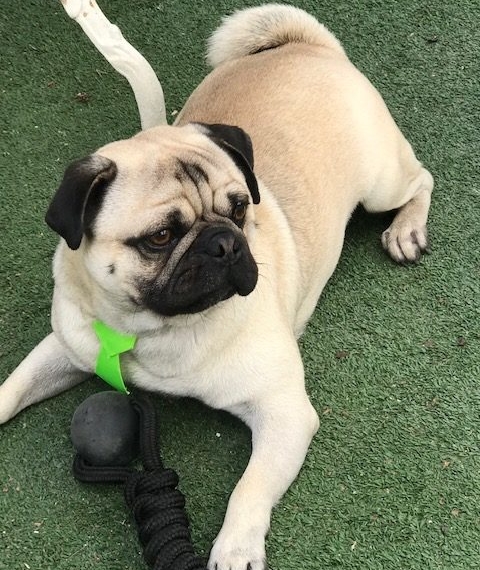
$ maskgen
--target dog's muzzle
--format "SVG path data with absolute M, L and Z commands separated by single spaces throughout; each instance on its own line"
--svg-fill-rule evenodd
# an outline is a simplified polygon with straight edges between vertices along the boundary
M 179 261 L 166 285 L 157 291 L 154 284 L 150 285 L 144 299 L 145 304 L 152 310 L 164 316 L 172 316 L 180 314 L 190 314 L 200 312 L 237 294 L 245 296 L 254 291 L 258 278 L 258 269 L 243 233 L 224 225 L 207 227 L 201 232 Z

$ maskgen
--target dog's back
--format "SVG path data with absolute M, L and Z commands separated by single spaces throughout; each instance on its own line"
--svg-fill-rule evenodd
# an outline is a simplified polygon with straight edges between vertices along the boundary
M 337 39 L 313 17 L 302 10 L 289 6 L 273 4 L 241 11 L 227 17 L 210 39 L 207 58 L 215 68 L 191 95 L 180 115 L 177 125 L 192 121 L 238 125 L 250 135 L 253 143 L 256 174 L 272 193 L 288 220 L 300 260 L 305 308 L 300 311 L 301 321 L 310 314 L 323 287 L 336 266 L 342 248 L 345 227 L 354 208 L 360 203 L 373 212 L 399 208 L 412 197 L 422 176 L 431 188 L 431 178 L 427 180 L 410 146 L 396 125 L 379 93 L 349 60 Z M 257 217 L 262 217 L 262 203 L 257 208 Z
M 337 39 L 311 15 L 294 7 L 274 4 L 240 11 L 227 18 L 209 40 L 208 59 L 215 68 L 193 93 L 179 116 L 178 124 L 194 121 L 238 125 L 252 137 L 255 161 L 255 172 L 273 194 L 287 217 L 295 237 L 300 259 L 311 259 L 313 250 L 318 252 L 318 262 L 302 269 L 307 282 L 319 280 L 318 291 L 334 269 L 343 243 L 343 230 L 351 213 L 372 181 L 365 178 L 372 173 L 367 164 L 368 142 L 363 125 L 368 111 L 380 106 L 382 112 L 386 112 L 382 101 L 368 82 L 349 61 Z

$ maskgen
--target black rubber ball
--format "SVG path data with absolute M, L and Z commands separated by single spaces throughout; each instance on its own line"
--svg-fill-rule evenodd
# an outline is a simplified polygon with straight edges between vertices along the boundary
M 71 422 L 71 440 L 78 453 L 90 464 L 98 466 L 125 466 L 138 456 L 138 447 L 139 419 L 127 396 L 118 392 L 107 391 L 95 394 L 89 397 L 76 409 Z

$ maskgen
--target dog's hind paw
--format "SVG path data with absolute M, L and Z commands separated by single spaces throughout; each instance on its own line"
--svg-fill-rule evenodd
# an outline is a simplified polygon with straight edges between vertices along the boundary
M 392 259 L 398 263 L 406 264 L 411 263 L 417 263 L 424 253 L 430 253 L 430 249 L 428 240 L 426 227 L 416 228 L 408 224 L 399 224 L 394 220 L 391 226 L 383 232 L 381 239 L 383 247 L 389 254 Z

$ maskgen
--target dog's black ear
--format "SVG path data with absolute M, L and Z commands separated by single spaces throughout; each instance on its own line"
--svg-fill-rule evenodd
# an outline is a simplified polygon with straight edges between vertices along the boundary
M 243 174 L 252 197 L 253 203 L 257 205 L 260 201 L 260 197 L 257 180 L 253 172 L 254 162 L 252 141 L 249 136 L 244 130 L 239 127 L 222 124 L 217 124 L 195 123 L 204 128 L 203 132 L 224 150 L 232 159 Z
M 117 171 L 116 165 L 113 161 L 99 155 L 91 155 L 74 162 L 66 169 L 63 179 L 51 202 L 45 217 L 46 223 L 65 240 L 70 249 L 75 250 L 79 248 L 83 236 L 89 229 L 101 206 L 105 194 L 106 186 L 115 178 Z

